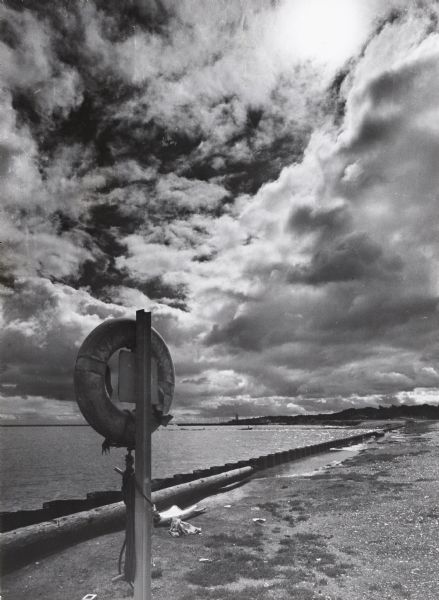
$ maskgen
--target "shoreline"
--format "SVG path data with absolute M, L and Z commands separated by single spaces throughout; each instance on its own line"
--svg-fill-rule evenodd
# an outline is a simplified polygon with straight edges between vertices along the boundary
M 1 512 L 40 510 L 45 502 L 86 498 L 88 494 L 103 491 L 120 492 L 120 476 L 113 470 L 114 465 L 124 468 L 126 451 L 122 448 L 116 448 L 108 455 L 101 455 L 102 438 L 90 427 L 66 427 L 7 427 L 2 429 L 2 460 L 1 477 L 8 485 L 4 485 L 1 501 Z M 262 427 L 255 431 L 241 431 L 235 427 L 207 429 L 203 431 L 170 427 L 159 429 L 153 436 L 153 479 L 171 478 L 175 475 L 256 456 L 262 452 L 266 453 L 279 451 L 347 436 L 363 432 L 364 428 L 347 429 L 343 428 Z
M 190 600 L 194 599 L 231 600 L 260 600 L 296 598 L 300 600 L 374 600 L 406 598 L 413 600 L 433 600 L 437 595 L 436 561 L 439 556 L 437 537 L 439 518 L 437 495 L 439 491 L 439 466 L 436 459 L 439 446 L 439 426 L 420 423 L 387 435 L 384 439 L 368 444 L 367 448 L 341 464 L 311 475 L 288 475 L 289 464 L 267 470 L 264 475 L 234 490 L 212 496 L 201 502 L 208 510 L 191 522 L 202 529 L 202 535 L 172 538 L 165 529 L 154 529 L 153 554 L 156 565 L 156 577 L 153 581 L 153 600 Z M 123 531 L 83 542 L 5 576 L 3 582 L 4 597 L 20 600 L 41 599 L 56 600 L 60 597 L 82 597 L 88 593 L 97 593 L 99 597 L 117 600 L 130 597 L 129 585 L 122 581 L 113 584 L 110 579 L 117 574 L 117 559 L 123 540 Z M 261 526 L 253 523 L 254 516 L 266 519 Z M 213 562 L 200 563 L 199 558 L 206 558 Z
M 152 480 L 151 487 L 153 492 L 174 486 L 246 466 L 250 466 L 257 471 L 302 459 L 307 456 L 325 453 L 332 450 L 382 436 L 388 431 L 400 427 L 394 424 L 387 424 L 380 429 L 367 430 L 357 435 L 334 439 L 326 442 L 293 448 L 256 457 L 232 462 L 184 473 L 178 473 L 170 477 Z M 0 551 L 3 547 L 2 534 L 62 517 L 107 506 L 123 500 L 121 491 L 89 492 L 84 499 L 61 499 L 45 502 L 41 509 L 10 511 L 1 511 L 0 536 Z

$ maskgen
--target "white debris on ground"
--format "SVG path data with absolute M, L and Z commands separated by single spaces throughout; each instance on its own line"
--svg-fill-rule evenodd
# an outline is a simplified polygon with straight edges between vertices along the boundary
M 181 520 L 181 519 L 174 517 L 173 519 L 172 517 L 169 533 L 172 537 L 178 537 L 186 535 L 201 534 L 201 529 Z

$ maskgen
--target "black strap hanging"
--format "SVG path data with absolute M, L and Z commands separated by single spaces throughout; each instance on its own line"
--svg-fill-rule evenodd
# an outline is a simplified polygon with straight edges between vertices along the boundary
M 135 534 L 134 523 L 135 499 L 135 474 L 133 466 L 134 460 L 130 448 L 125 458 L 126 466 L 122 481 L 122 492 L 123 500 L 126 506 L 126 525 L 125 548 L 124 579 L 130 583 L 134 583 L 136 562 L 135 557 L 135 547 L 134 538 Z

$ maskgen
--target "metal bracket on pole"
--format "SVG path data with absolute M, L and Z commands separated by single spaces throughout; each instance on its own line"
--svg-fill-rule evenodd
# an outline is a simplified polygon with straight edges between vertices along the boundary
M 136 567 L 134 585 L 134 600 L 151 600 L 151 544 L 152 522 L 152 505 L 147 499 L 151 499 L 151 339 L 151 313 L 139 309 L 136 313 L 136 424 L 135 471 L 136 484 L 135 505 L 135 539 Z

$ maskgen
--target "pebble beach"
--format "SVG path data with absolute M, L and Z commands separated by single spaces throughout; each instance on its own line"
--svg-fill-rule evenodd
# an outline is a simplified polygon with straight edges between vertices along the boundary
M 439 595 L 439 579 L 436 566 L 439 558 L 439 423 L 410 423 L 403 429 L 388 434 L 380 440 L 368 443 L 363 450 L 335 466 L 299 475 L 288 465 L 267 470 L 260 476 L 232 490 L 212 496 L 202 501 L 207 511 L 191 521 L 203 533 L 179 538 L 171 537 L 166 528 L 155 528 L 153 539 L 154 562 L 152 588 L 154 600 L 233 600 L 379 600 L 388 599 L 435 600 Z M 119 532 L 92 539 L 37 561 L 3 577 L 2 598 L 9 600 L 76 598 L 80 600 L 87 594 L 97 594 L 96 599 L 120 600 L 131 597 L 132 591 L 127 582 L 111 580 L 117 573 L 117 561 L 125 533 Z

